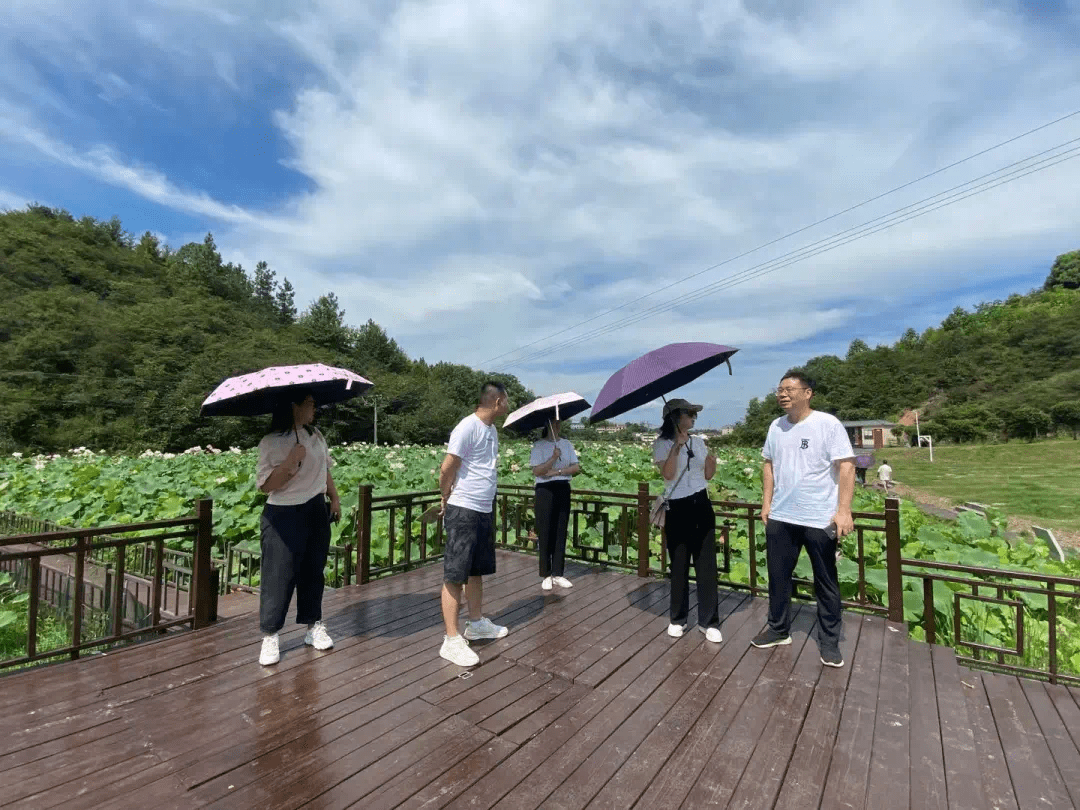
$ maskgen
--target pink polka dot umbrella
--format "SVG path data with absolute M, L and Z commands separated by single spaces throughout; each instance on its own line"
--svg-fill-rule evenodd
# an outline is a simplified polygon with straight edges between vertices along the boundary
M 310 390 L 318 406 L 342 401 L 361 395 L 373 387 L 373 382 L 349 370 L 318 364 L 268 367 L 260 371 L 229 378 L 218 385 L 202 404 L 200 413 L 204 416 L 249 416 L 271 413 L 276 405 L 292 391 L 302 389 Z

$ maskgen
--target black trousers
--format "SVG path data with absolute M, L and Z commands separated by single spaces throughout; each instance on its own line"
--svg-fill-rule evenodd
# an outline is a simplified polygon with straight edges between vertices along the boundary
M 300 624 L 311 624 L 322 619 L 322 600 L 324 589 L 324 569 L 330 545 L 329 507 L 322 493 L 303 504 L 292 506 L 265 505 L 261 519 L 260 628 L 264 634 L 276 634 L 284 625 L 294 590 L 297 597 L 296 621 Z
M 568 526 L 571 507 L 571 496 L 570 481 L 552 481 L 537 484 L 535 488 L 535 511 L 539 558 L 539 573 L 542 578 L 563 576 Z
M 666 541 L 669 558 L 671 583 L 670 623 L 680 625 L 687 624 L 689 606 L 689 568 L 692 560 L 695 571 L 698 602 L 698 624 L 703 627 L 719 627 L 715 526 L 715 516 L 706 489 L 687 497 L 670 500 L 665 522 Z
M 786 635 L 790 632 L 791 618 L 792 578 L 802 547 L 806 548 L 813 570 L 818 612 L 819 642 L 823 647 L 835 647 L 840 643 L 841 601 L 836 564 L 837 539 L 829 537 L 825 530 L 798 525 L 770 519 L 766 528 L 769 599 L 769 627 L 775 631 Z

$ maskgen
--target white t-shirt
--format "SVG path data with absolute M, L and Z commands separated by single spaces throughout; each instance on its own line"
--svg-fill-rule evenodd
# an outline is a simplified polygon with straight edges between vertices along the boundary
M 878 473 L 879 481 L 883 482 L 890 482 L 892 478 L 892 467 L 884 463 L 878 467 Z
M 557 474 L 559 470 L 565 469 L 578 463 L 576 453 L 571 443 L 566 439 L 560 437 L 557 444 L 561 452 L 560 458 L 555 464 L 552 470 L 552 474 L 545 478 L 535 477 L 535 483 L 542 483 L 556 481 L 570 481 L 573 476 Z M 541 439 L 533 444 L 530 456 L 530 468 L 543 464 L 551 458 L 556 444 L 549 439 Z
M 315 496 L 327 492 L 326 479 L 328 470 L 335 463 L 329 454 L 326 442 L 320 431 L 315 427 L 310 435 L 304 427 L 297 432 L 271 433 L 263 437 L 258 447 L 259 457 L 256 476 L 257 486 L 262 486 L 276 467 L 283 463 L 298 439 L 307 451 L 300 468 L 294 477 L 283 487 L 268 494 L 267 503 L 280 506 L 303 504 Z
M 665 491 L 670 499 L 677 499 L 687 497 L 707 488 L 707 480 L 704 473 L 704 465 L 708 450 L 703 439 L 697 436 L 691 436 L 688 444 L 693 452 L 693 457 L 689 459 L 689 469 L 687 469 L 688 459 L 687 445 L 683 445 L 679 451 L 674 479 L 665 482 Z M 661 463 L 665 462 L 675 441 L 669 439 L 657 438 L 654 442 L 653 449 L 654 461 Z M 671 489 L 677 480 L 679 484 Z
M 769 518 L 788 523 L 826 529 L 832 520 L 838 505 L 838 483 L 833 462 L 855 456 L 845 428 L 835 416 L 819 411 L 813 411 L 798 424 L 793 424 L 786 415 L 774 420 L 769 429 L 761 455 L 773 463 L 774 491 Z
M 448 452 L 462 459 L 452 491 L 446 503 L 483 513 L 492 512 L 497 486 L 498 434 L 494 425 L 487 425 L 473 413 L 461 421 L 454 429 L 449 440 Z

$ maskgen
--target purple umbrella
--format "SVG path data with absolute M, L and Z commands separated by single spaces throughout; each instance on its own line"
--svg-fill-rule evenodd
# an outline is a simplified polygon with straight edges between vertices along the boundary
M 372 382 L 348 370 L 320 364 L 267 367 L 260 371 L 226 379 L 202 403 L 201 416 L 249 416 L 270 413 L 291 390 L 306 389 L 311 391 L 318 406 L 346 400 L 360 395 L 374 386 Z
M 590 419 L 593 423 L 619 415 L 646 404 L 686 384 L 726 361 L 731 374 L 730 357 L 738 350 L 729 346 L 699 342 L 670 344 L 650 352 L 632 361 L 610 377 L 595 401 Z

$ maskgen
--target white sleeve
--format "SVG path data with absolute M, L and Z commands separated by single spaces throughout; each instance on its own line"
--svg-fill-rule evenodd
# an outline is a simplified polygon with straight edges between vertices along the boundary
M 468 421 L 463 421 L 454 428 L 451 434 L 448 447 L 448 453 L 463 459 L 467 457 L 474 443 L 471 429 L 472 423 Z
M 674 443 L 671 439 L 658 438 L 654 441 L 653 450 L 654 461 L 658 463 L 662 463 L 666 461 L 668 455 Z
M 282 455 L 276 446 L 278 443 L 274 441 L 274 437 L 272 434 L 263 437 L 258 446 L 258 458 L 256 474 L 256 485 L 261 488 L 277 466 L 284 461 L 287 454 Z
M 541 442 L 539 440 L 533 444 L 531 451 L 529 464 L 531 468 L 542 464 L 547 460 L 543 455 L 543 451 L 541 448 Z
M 839 421 L 834 421 L 830 427 L 829 433 L 828 448 L 829 460 L 834 461 L 856 457 L 846 430 Z
M 773 425 L 770 424 L 765 442 L 761 452 L 762 457 L 767 460 L 773 460 L 775 451 L 774 442 L 774 432 Z
M 577 464 L 579 460 L 575 450 L 572 444 L 566 439 L 566 443 L 569 453 L 568 451 L 567 464 L 570 465 Z

